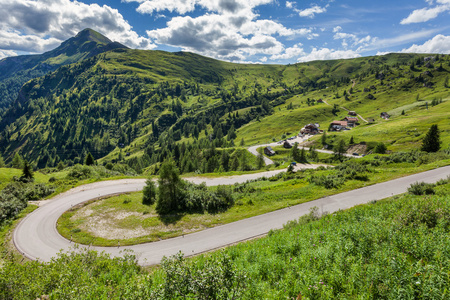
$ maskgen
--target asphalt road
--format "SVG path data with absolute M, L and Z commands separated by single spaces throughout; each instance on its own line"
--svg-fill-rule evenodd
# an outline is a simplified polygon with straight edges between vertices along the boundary
M 269 230 L 281 228 L 287 221 L 296 219 L 305 214 L 309 213 L 310 208 L 316 206 L 322 211 L 332 212 L 405 192 L 410 184 L 418 181 L 433 182 L 450 176 L 450 165 L 441 168 L 342 193 L 261 215 L 194 233 L 184 236 L 156 242 L 124 247 L 90 247 L 93 249 L 109 253 L 113 256 L 120 256 L 122 251 L 126 249 L 134 251 L 140 265 L 159 264 L 163 256 L 170 256 L 180 251 L 188 256 L 215 249 L 248 239 L 266 234 Z M 145 183 L 144 179 L 128 180 L 121 180 L 100 182 L 80 187 L 60 195 L 39 208 L 22 220 L 15 230 L 13 236 L 14 243 L 19 251 L 29 258 L 44 261 L 48 261 L 61 250 L 68 251 L 74 244 L 60 235 L 56 229 L 56 223 L 61 214 L 73 206 L 97 197 L 126 192 L 137 191 L 142 189 Z M 250 179 L 248 174 L 246 177 L 234 176 L 234 179 L 226 179 L 229 185 L 232 181 L 241 182 Z M 206 181 L 208 185 L 224 184 L 224 178 L 217 178 Z M 263 172 L 266 176 L 279 171 Z M 256 178 L 262 174 L 249 174 Z

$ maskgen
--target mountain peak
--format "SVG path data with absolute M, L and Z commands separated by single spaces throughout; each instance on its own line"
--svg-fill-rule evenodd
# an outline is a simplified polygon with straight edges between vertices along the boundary
M 98 32 L 90 28 L 86 28 L 79 32 L 73 39 L 77 40 L 88 41 L 93 41 L 100 44 L 108 44 L 113 42 L 105 36 Z

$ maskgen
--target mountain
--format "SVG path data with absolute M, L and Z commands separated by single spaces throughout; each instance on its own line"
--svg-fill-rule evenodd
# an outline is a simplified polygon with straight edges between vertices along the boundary
M 174 53 L 118 48 L 60 67 L 56 70 L 26 83 L 11 106 L 6 110 L 0 123 L 0 152 L 8 163 L 18 152 L 39 167 L 54 166 L 59 163 L 70 164 L 80 162 L 88 152 L 106 162 L 125 161 L 139 172 L 144 168 L 155 166 L 169 156 L 173 156 L 182 172 L 219 170 L 219 161 L 229 159 L 220 155 L 226 150 L 233 154 L 234 140 L 239 141 L 243 138 L 254 143 L 279 139 L 282 134 L 295 132 L 309 122 L 319 122 L 325 124 L 337 118 L 340 106 L 367 113 L 367 117 L 378 118 L 379 110 L 388 111 L 404 106 L 415 105 L 419 93 L 421 99 L 448 96 L 448 71 L 450 64 L 450 55 L 394 54 L 345 60 L 319 61 L 290 65 L 249 65 L 228 63 L 185 52 Z M 421 137 L 416 132 L 412 139 L 397 139 L 398 147 L 410 146 Z M 329 104 L 314 105 L 320 97 Z
M 23 84 L 29 80 L 35 78 L 42 76 L 54 70 L 63 65 L 71 64 L 96 55 L 100 53 L 114 49 L 126 47 L 117 42 L 113 42 L 99 33 L 91 29 L 85 29 L 72 38 L 62 43 L 58 48 L 39 55 L 27 55 L 3 58 L 0 62 L 0 111 L 8 106 L 16 98 L 19 91 Z

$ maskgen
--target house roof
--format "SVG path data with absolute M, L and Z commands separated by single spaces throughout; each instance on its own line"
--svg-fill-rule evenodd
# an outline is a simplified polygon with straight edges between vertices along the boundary
M 332 125 L 347 126 L 348 124 L 348 122 L 346 121 L 334 121 L 330 124 Z
M 358 122 L 358 118 L 356 117 L 347 117 L 343 118 L 348 121 L 346 122 Z

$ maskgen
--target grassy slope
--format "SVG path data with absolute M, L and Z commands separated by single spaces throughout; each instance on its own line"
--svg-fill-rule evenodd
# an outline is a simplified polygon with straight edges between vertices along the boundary
M 199 85 L 199 93 L 189 92 L 183 105 L 184 114 L 180 119 L 199 113 L 208 108 L 223 103 L 219 95 L 235 90 L 240 100 L 256 92 L 263 95 L 284 92 L 286 88 L 303 88 L 305 92 L 293 96 L 286 104 L 274 107 L 274 114 L 244 126 L 238 132 L 237 142 L 244 138 L 247 144 L 255 144 L 277 139 L 285 132 L 296 132 L 305 124 L 312 121 L 318 122 L 326 129 L 329 122 L 336 118 L 341 118 L 346 114 L 342 111 L 336 116 L 331 115 L 331 107 L 325 104 L 309 107 L 305 103 L 307 98 L 316 99 L 323 98 L 331 104 L 337 104 L 357 111 L 367 118 L 373 117 L 378 121 L 379 111 L 389 111 L 413 103 L 417 94 L 423 99 L 448 97 L 448 90 L 442 87 L 448 71 L 439 72 L 432 70 L 434 86 L 431 90 L 410 82 L 409 76 L 416 76 L 429 69 L 423 67 L 412 73 L 407 65 L 395 65 L 423 55 L 403 55 L 397 54 L 348 60 L 320 61 L 286 66 L 276 65 L 240 65 L 218 61 L 189 53 L 170 53 L 159 51 L 149 51 L 120 49 L 99 55 L 96 63 L 85 70 L 76 78 L 87 79 L 81 86 L 68 86 L 64 78 L 84 67 L 83 64 L 76 64 L 52 74 L 49 80 L 39 82 L 33 87 L 28 87 L 30 93 L 38 93 L 43 86 L 52 92 L 64 90 L 78 94 L 85 87 L 90 98 L 89 104 L 80 109 L 79 113 L 104 106 L 104 101 L 93 92 L 98 90 L 96 83 L 104 78 L 115 78 L 129 89 L 132 82 L 139 82 L 141 95 L 145 95 L 163 81 L 172 84 L 194 83 Z M 52 138 L 58 141 L 59 137 L 51 137 L 49 130 L 49 121 L 52 117 L 51 112 L 43 112 L 39 115 L 33 114 L 11 126 L 11 137 L 5 158 L 10 160 L 15 150 L 22 148 L 22 152 L 36 158 L 42 154 L 32 150 L 41 147 L 52 148 Z M 141 109 L 138 118 L 134 121 L 124 120 L 121 126 L 137 126 L 140 134 L 122 151 L 131 153 L 132 157 L 142 155 L 150 132 L 150 121 L 169 114 L 168 108 L 173 99 L 170 95 L 157 103 L 148 98 Z M 113 118 L 108 125 L 103 119 L 101 127 L 108 128 L 109 136 L 98 136 L 113 145 L 117 144 L 118 121 Z M 390 66 L 382 83 L 372 73 L 374 68 L 381 68 L 384 63 Z M 112 105 L 122 105 L 121 115 L 137 100 L 122 102 L 122 99 L 112 99 Z M 342 96 L 344 90 L 349 91 L 353 82 L 345 83 L 348 78 L 355 79 L 356 85 L 348 102 Z M 27 138 L 39 136 L 40 132 L 44 134 L 40 140 L 46 144 L 36 147 L 36 143 L 25 142 Z M 370 91 L 376 96 L 377 100 L 369 100 L 363 89 L 374 85 L 377 91 Z M 119 152 L 117 148 L 104 158 L 108 160 L 117 158 Z M 82 124 L 78 124 L 74 139 L 83 131 Z M 100 133 L 94 128 L 88 128 L 92 136 Z M 286 105 L 292 103 L 294 110 L 286 110 Z M 243 114 L 249 108 L 239 108 L 237 111 Z M 323 89 L 314 89 L 318 85 L 322 85 Z M 341 97 L 335 98 L 336 92 Z M 109 98 L 111 93 L 104 95 Z
M 450 250 L 449 238 L 450 188 L 449 183 L 436 187 L 436 195 L 426 196 L 401 195 L 335 213 L 317 220 L 317 213 L 312 213 L 286 225 L 284 229 L 270 233 L 267 237 L 233 246 L 187 260 L 171 259 L 160 268 L 151 269 L 151 274 L 140 269 L 131 261 L 120 268 L 113 266 L 121 264 L 121 260 L 108 260 L 93 253 L 62 255 L 51 263 L 28 262 L 23 266 L 13 262 L 0 269 L 0 282 L 3 295 L 18 295 L 22 298 L 33 298 L 37 295 L 50 295 L 50 297 L 79 299 L 108 297 L 134 299 L 150 298 L 163 299 L 165 293 L 172 292 L 170 299 L 199 298 L 207 292 L 217 296 L 223 285 L 224 278 L 231 287 L 223 292 L 229 296 L 231 289 L 238 292 L 235 296 L 242 299 L 414 299 L 420 298 L 443 299 L 448 298 Z M 208 289 L 204 289 L 202 283 L 208 284 Z
M 142 204 L 142 192 L 113 197 L 91 203 L 81 205 L 65 213 L 58 221 L 58 230 L 62 235 L 79 243 L 103 246 L 116 246 L 120 240 L 120 245 L 129 245 L 173 237 L 236 221 L 334 194 L 366 186 L 372 184 L 450 164 L 448 159 L 426 164 L 407 163 L 383 164 L 378 167 L 370 168 L 367 181 L 349 180 L 341 187 L 334 189 L 328 189 L 309 183 L 310 173 L 318 176 L 331 174 L 332 170 L 298 172 L 298 176 L 289 180 L 261 181 L 250 183 L 240 192 L 234 194 L 236 204 L 226 211 L 214 214 L 180 214 L 171 221 L 164 223 L 155 211 L 155 205 L 148 206 Z M 112 237 L 107 237 L 95 234 L 95 230 L 90 230 L 91 224 L 105 224 L 110 230 L 120 232 Z M 371 161 L 374 157 L 365 157 L 357 162 Z M 136 231 L 140 233 L 134 237 L 126 237 L 136 235 Z M 100 232 L 105 229 L 99 228 Z
M 311 122 L 319 123 L 322 129 L 327 130 L 330 121 L 343 119 L 348 113 L 343 109 L 335 116 L 331 114 L 332 105 L 336 104 L 351 110 L 355 110 L 366 119 L 373 118 L 377 127 L 363 126 L 341 134 L 349 138 L 353 135 L 361 137 L 360 141 L 382 141 L 393 144 L 392 150 L 409 149 L 416 148 L 431 124 L 439 124 L 444 147 L 450 145 L 449 123 L 446 113 L 450 111 L 449 105 L 447 101 L 450 97 L 450 89 L 444 87 L 444 81 L 449 73 L 449 67 L 444 65 L 445 70 L 440 72 L 431 69 L 435 83 L 433 88 L 426 88 L 417 83 L 411 85 L 409 78 L 412 74 L 416 77 L 429 69 L 423 67 L 412 73 L 407 65 L 391 69 L 392 74 L 385 76 L 383 83 L 375 79 L 375 75 L 371 75 L 360 80 L 350 73 L 346 75 L 355 78 L 356 84 L 348 101 L 342 96 L 344 91 L 349 91 L 353 84 L 351 82 L 340 87 L 320 90 L 294 96 L 284 105 L 274 108 L 274 114 L 258 122 L 254 121 L 238 130 L 237 135 L 237 140 L 244 138 L 248 144 L 257 144 L 270 141 L 274 138 L 278 141 L 283 133 L 298 133 L 303 126 Z M 352 69 L 358 60 L 342 60 L 338 69 L 330 69 L 341 73 L 343 69 Z M 306 99 L 323 99 L 331 105 L 317 104 L 313 106 L 307 106 Z M 394 115 L 388 123 L 379 117 L 381 111 L 388 111 Z M 432 99 L 443 99 L 445 102 L 435 107 L 430 106 Z M 409 132 L 416 129 L 419 134 L 413 138 L 408 138 Z M 366 97 L 371 92 L 377 99 L 371 100 Z M 294 109 L 290 110 L 285 107 L 292 102 Z M 364 88 L 369 88 L 375 86 L 370 92 L 364 92 Z M 429 105 L 428 112 L 424 109 L 426 101 Z M 402 109 L 406 111 L 406 116 L 401 116 Z M 392 56 L 388 61 L 392 62 L 396 59 Z M 362 64 L 369 60 L 359 60 Z M 340 97 L 336 99 L 336 92 Z M 416 100 L 418 94 L 420 102 Z M 362 120 L 360 124 L 366 124 Z

